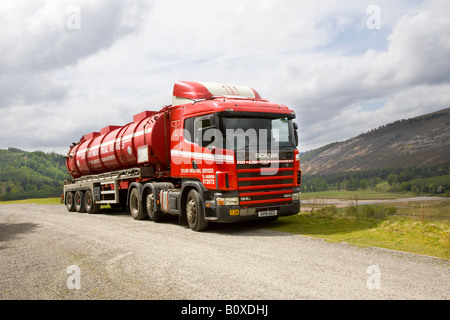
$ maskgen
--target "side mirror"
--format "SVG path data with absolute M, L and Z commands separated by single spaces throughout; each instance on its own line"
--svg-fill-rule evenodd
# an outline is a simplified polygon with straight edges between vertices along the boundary
M 296 122 L 293 122 L 294 132 L 294 134 L 296 146 L 298 146 L 299 138 L 298 139 L 298 134 L 297 129 L 298 131 L 298 126 Z
M 209 118 L 210 122 L 210 125 L 213 127 L 217 126 L 216 125 L 215 120 L 216 118 L 214 114 L 211 114 Z

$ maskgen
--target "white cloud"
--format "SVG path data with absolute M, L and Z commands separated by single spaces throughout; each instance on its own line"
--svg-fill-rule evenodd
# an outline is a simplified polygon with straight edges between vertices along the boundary
M 0 50 L 3 56 L 0 62 L 0 108 L 10 103 L 21 102 L 27 104 L 34 100 L 41 101 L 51 101 L 63 98 L 69 89 L 71 85 L 61 83 L 52 77 L 52 72 L 66 66 L 74 65 L 81 60 L 101 50 L 109 47 L 116 41 L 129 33 L 134 31 L 139 24 L 140 18 L 138 14 L 134 23 L 130 24 L 130 17 L 138 5 L 129 1 L 77 1 L 75 6 L 71 0 L 63 1 L 47 1 L 25 2 L 27 10 L 22 9 L 24 4 L 19 2 L 17 6 L 11 6 L 3 7 L 0 17 L 0 23 L 3 35 L 0 41 Z M 71 14 L 67 9 L 74 6 L 80 8 L 80 28 L 75 30 L 66 27 Z
M 447 85 L 450 81 L 450 67 L 446 57 L 450 56 L 450 20 L 443 15 L 444 10 L 443 6 L 450 7 L 442 2 L 437 5 L 434 1 L 426 10 L 414 15 L 405 14 L 398 21 L 388 39 L 389 46 L 386 51 L 367 50 L 364 55 L 354 56 L 335 56 L 331 54 L 312 54 L 296 56 L 285 62 L 282 73 L 278 77 L 277 98 L 288 97 L 289 104 L 297 109 L 301 126 L 304 130 L 302 144 L 304 150 L 317 147 L 327 142 L 349 138 L 372 127 L 406 117 L 415 116 L 450 106 L 450 93 Z M 387 100 L 386 106 L 376 111 L 366 111 L 357 104 L 374 99 Z
M 381 11 L 381 30 L 368 30 L 366 26 L 367 8 L 372 1 L 256 1 L 152 1 L 66 1 L 19 2 L 19 6 L 6 2 L 1 4 L 0 25 L 4 31 L 0 43 L 4 58 L 0 63 L 0 126 L 7 129 L 0 133 L 0 147 L 16 146 L 29 149 L 66 150 L 66 146 L 84 134 L 110 124 L 123 125 L 132 120 L 132 115 L 144 110 L 157 110 L 160 106 L 170 103 L 173 83 L 179 80 L 216 81 L 250 85 L 271 101 L 286 104 L 297 111 L 302 151 L 356 135 L 388 122 L 436 110 L 449 105 L 449 47 L 450 31 L 447 1 L 377 1 Z M 79 6 L 81 14 L 80 29 L 68 30 L 66 26 L 67 8 L 71 5 Z M 377 108 L 364 108 L 375 100 Z M 33 128 L 33 139 L 24 128 Z

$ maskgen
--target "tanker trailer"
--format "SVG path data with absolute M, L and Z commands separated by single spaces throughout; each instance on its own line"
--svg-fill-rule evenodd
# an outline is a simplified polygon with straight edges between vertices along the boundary
M 97 132 L 93 132 L 81 137 L 80 141 L 72 145 L 66 157 L 66 167 L 73 179 L 65 182 L 64 191 L 65 203 L 69 211 L 94 213 L 99 211 L 101 205 L 109 205 L 113 207 L 126 207 L 128 195 L 126 193 L 130 183 L 140 181 L 141 179 L 160 178 L 164 176 L 169 176 L 168 168 L 170 164 L 168 138 L 167 140 L 169 124 L 165 108 L 158 112 L 150 111 L 145 111 L 133 116 L 133 121 L 123 126 L 108 126 Z

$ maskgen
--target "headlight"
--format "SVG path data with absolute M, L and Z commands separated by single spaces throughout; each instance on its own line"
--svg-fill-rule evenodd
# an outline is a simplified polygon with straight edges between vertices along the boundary
M 294 192 L 292 195 L 292 199 L 293 201 L 296 200 L 300 200 L 301 194 L 301 192 Z
M 225 198 L 225 205 L 239 205 L 239 198 L 237 197 L 233 197 L 229 198 Z
M 239 198 L 237 197 L 231 197 L 227 198 L 216 198 L 216 202 L 218 206 L 226 205 L 228 206 L 235 205 L 239 205 Z

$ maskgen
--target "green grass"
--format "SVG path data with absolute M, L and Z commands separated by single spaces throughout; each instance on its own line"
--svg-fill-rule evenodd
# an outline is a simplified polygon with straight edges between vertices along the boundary
M 450 259 L 450 223 L 448 219 L 450 210 L 450 200 L 424 202 L 421 206 L 417 203 L 413 204 L 395 203 L 389 204 L 397 209 L 396 215 L 381 215 L 378 219 L 364 217 L 365 212 L 377 212 L 382 211 L 389 212 L 388 207 L 367 205 L 357 207 L 357 214 L 352 210 L 345 208 L 327 207 L 311 212 L 304 212 L 297 215 L 281 218 L 266 225 L 268 229 L 324 239 L 331 242 L 346 242 L 354 245 L 373 246 L 432 256 L 446 259 Z M 367 210 L 372 207 L 373 211 Z
M 54 205 L 60 205 L 61 203 L 61 198 L 44 198 L 40 199 L 28 199 L 20 200 L 4 201 L 0 201 L 0 205 L 3 204 L 35 204 Z
M 394 203 L 384 203 L 385 206 L 395 206 L 397 209 L 397 214 L 407 216 L 419 218 L 423 220 L 428 220 L 438 218 L 450 218 L 450 200 L 447 199 L 430 201 L 409 201 L 408 202 L 406 198 L 405 201 Z
M 450 179 L 450 175 L 441 175 L 443 176 L 439 176 L 424 178 L 417 178 L 410 181 L 411 183 L 416 184 L 426 184 L 433 183 L 436 185 L 442 185 L 449 184 Z
M 432 222 L 396 217 L 384 221 L 376 228 L 362 231 L 354 236 L 358 236 L 364 244 L 374 246 L 421 254 L 429 255 L 447 259 L 450 259 L 450 229 L 448 223 L 438 222 Z

